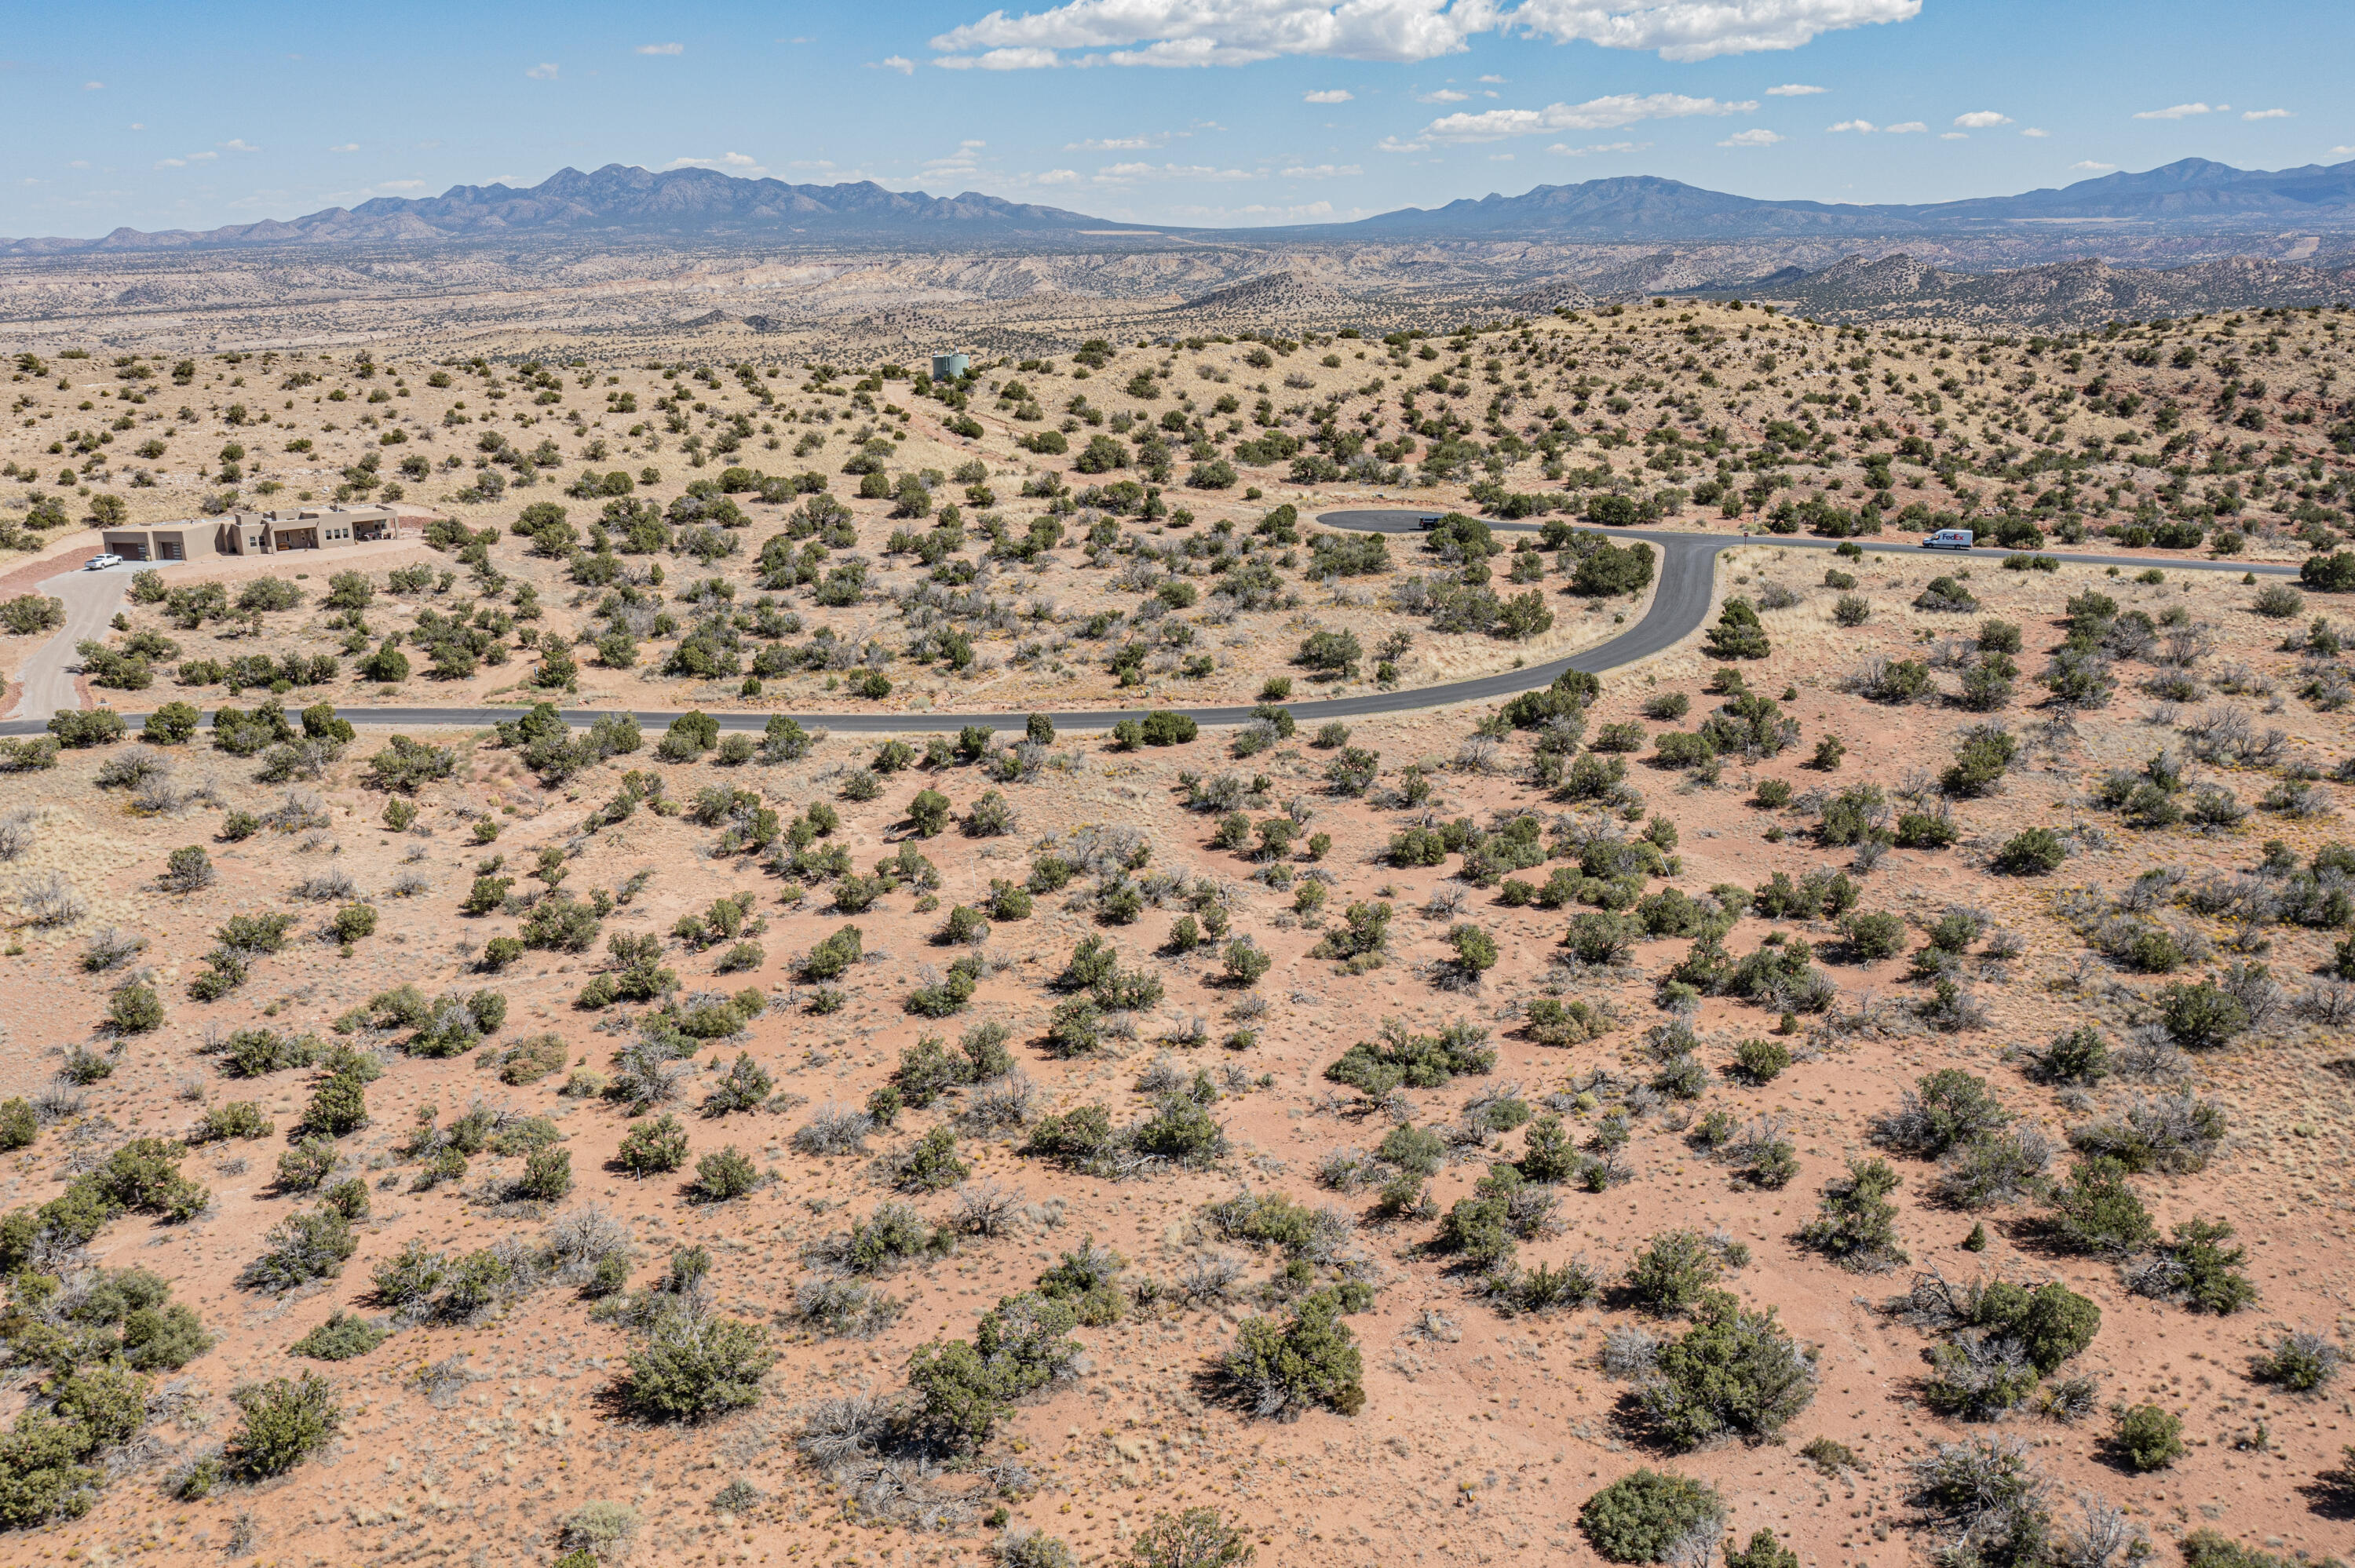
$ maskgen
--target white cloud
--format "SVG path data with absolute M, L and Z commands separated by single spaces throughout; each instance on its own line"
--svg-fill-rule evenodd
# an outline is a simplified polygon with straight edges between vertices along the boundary
M 1422 140 L 1403 141 L 1392 136 L 1383 138 L 1376 146 L 1376 151 L 1391 154 L 1402 154 L 1427 151 L 1431 145 L 1430 142 Z
M 426 182 L 417 179 L 381 182 L 375 188 L 389 191 L 408 191 L 426 188 Z
M 187 161 L 191 163 L 202 163 L 215 161 L 219 157 L 218 152 L 208 151 L 189 154 Z
M 2204 102 L 2190 102 L 2177 104 L 2162 109 L 2137 112 L 2132 117 L 2137 120 L 2179 120 L 2217 111 Z
M 128 127 L 131 131 L 137 132 L 143 132 L 147 128 L 143 122 L 133 122 Z
M 2118 166 L 2114 164 L 2085 160 L 2070 165 L 2071 169 L 2086 171 L 2092 173 L 2105 173 L 2113 171 Z
M 2243 112 L 2241 118 L 2245 122 L 2251 122 L 2293 118 L 2293 112 L 2283 108 Z
M 528 79 L 539 80 L 553 80 L 559 79 L 559 68 L 557 63 L 543 62 L 527 69 L 525 74 Z
M 1107 55 L 1084 57 L 1082 63 L 1165 69 L 1191 69 L 1248 65 L 1271 57 L 1267 52 L 1227 48 L 1209 38 L 1168 39 L 1150 44 L 1143 49 L 1115 50 Z
M 1644 95 L 1616 94 L 1575 104 L 1557 103 L 1541 110 L 1495 110 L 1446 116 L 1427 126 L 1423 135 L 1447 141 L 1479 141 L 1561 131 L 1588 131 L 1615 129 L 1647 119 L 1722 115 L 1753 111 L 1758 108 L 1756 101 L 1728 101 L 1669 93 Z
M 102 90 L 106 85 L 102 82 L 96 80 L 89 80 L 82 83 L 82 90 L 89 91 Z
M 960 142 L 955 151 L 947 156 L 927 160 L 922 167 L 922 177 L 929 180 L 950 178 L 964 179 L 977 176 L 980 171 L 978 154 L 986 145 L 986 141 L 968 139 Z
M 333 153 L 344 154 L 356 152 L 359 150 L 359 144 L 356 143 L 348 143 L 330 146 L 327 150 Z
M 1320 200 L 1312 203 L 1286 206 L 1254 204 L 1233 207 L 1216 207 L 1202 206 L 1181 206 L 1170 209 L 1172 216 L 1214 224 L 1240 217 L 1271 219 L 1279 222 L 1323 221 L 1339 216 L 1353 218 L 1369 215 L 1364 208 L 1351 208 L 1338 216 L 1330 202 Z
M 186 160 L 179 158 L 165 158 L 155 162 L 153 166 L 156 170 L 174 168 L 182 168 L 187 166 Z
M 1916 121 L 1897 123 L 1882 127 L 1885 133 L 1894 134 L 1924 133 L 1929 130 L 1925 122 Z
M 946 56 L 1009 49 L 1034 51 L 1033 63 L 1045 65 L 1063 50 L 1110 50 L 1101 59 L 1120 66 L 1176 67 L 1239 66 L 1285 55 L 1412 63 L 1462 52 L 1476 35 L 1516 29 L 1561 42 L 1583 41 L 1605 48 L 1656 51 L 1670 60 L 1700 60 L 1722 55 L 1799 48 L 1823 32 L 1910 19 L 1920 13 L 1922 0 L 1527 0 L 1510 10 L 1496 0 L 1069 0 L 1042 11 L 1010 16 L 1003 8 L 932 37 L 930 47 Z
M 1303 101 L 1311 104 L 1337 104 L 1354 101 L 1354 94 L 1347 90 L 1335 89 L 1311 91 L 1304 95 Z
M 1794 97 L 1825 94 L 1828 90 L 1821 86 L 1796 83 L 1785 83 L 1766 90 L 1767 96 Z
M 2050 132 L 2042 128 L 2030 127 L 2022 130 L 2019 133 L 2024 137 L 2041 139 L 2050 136 Z
M 1511 24 L 1561 42 L 1582 40 L 1607 48 L 1657 51 L 1665 60 L 1691 62 L 1725 55 L 1798 48 L 1824 32 L 1910 20 L 1921 12 L 1920 0 L 1527 0 L 1510 17 Z
M 943 69 L 959 69 L 1011 70 L 1054 68 L 1062 63 L 1053 50 L 1031 48 L 1007 48 L 988 51 L 978 56 L 953 56 L 938 58 L 932 63 Z M 904 64 L 899 57 L 894 57 L 884 65 Z
M 1101 167 L 1093 177 L 1094 183 L 1101 185 L 1121 185 L 1149 181 L 1189 181 L 1224 183 L 1243 182 L 1263 177 L 1259 173 L 1235 168 L 1222 169 L 1209 165 L 1151 164 L 1140 163 L 1126 163 Z
M 1617 142 L 1614 143 L 1575 147 L 1561 143 L 1553 144 L 1545 149 L 1548 153 L 1562 156 L 1578 157 L 1600 154 L 1623 154 L 1648 149 L 1652 143 Z
M 1503 85 L 1508 79 L 1500 75 L 1493 74 L 1484 74 L 1477 79 L 1482 84 L 1496 85 Z
M 754 178 L 765 177 L 770 171 L 751 156 L 730 151 L 717 157 L 677 157 L 665 166 L 668 169 L 693 167 L 711 169 Z
M 1725 147 L 1763 147 L 1778 143 L 1785 139 L 1777 133 L 1763 128 L 1754 128 L 1739 132 L 1717 144 Z
M 912 75 L 915 68 L 913 61 L 906 57 L 892 55 L 876 62 L 869 62 L 868 69 L 894 70 L 906 75 Z
M 1118 138 L 1095 139 L 1066 144 L 1063 150 L 1096 152 L 1140 151 L 1167 145 L 1174 133 L 1164 132 L 1143 136 Z
M 930 47 L 943 54 L 1014 47 L 1049 55 L 1062 49 L 1111 49 L 1113 64 L 1165 66 L 1243 64 L 1289 54 L 1410 63 L 1463 51 L 1468 36 L 1499 26 L 1503 17 L 1492 0 L 1357 0 L 1335 7 L 1322 0 L 1069 0 L 1047 10 L 1010 17 L 1003 9 L 933 37 Z
M 1947 132 L 1940 134 L 1940 139 L 1949 141 L 1960 141 L 1969 139 L 1967 133 L 1959 132 Z
M 1032 183 L 1043 185 L 1053 185 L 1075 184 L 1081 177 L 1076 171 L 1068 169 L 1052 169 L 1033 176 Z
M 260 152 L 261 149 L 240 139 L 233 139 L 219 144 L 224 150 L 250 153 Z
M 633 52 L 642 56 L 678 56 L 684 53 L 684 44 L 675 42 L 637 45 Z
M 2011 118 L 1998 111 L 1989 110 L 1967 112 L 1957 116 L 1953 122 L 1955 126 L 1966 129 L 1986 129 L 2006 124 L 2013 123 Z
M 1869 133 L 1875 132 L 1877 127 L 1869 122 L 1859 119 L 1841 122 L 1828 127 L 1828 133 L 1838 133 L 1851 132 Z
M 1299 179 L 1323 179 L 1358 176 L 1362 174 L 1362 166 L 1355 164 L 1338 165 L 1327 164 L 1311 166 L 1296 165 L 1285 167 L 1279 171 L 1283 177 Z
M 2331 147 L 2325 155 L 2335 157 L 2355 156 L 2355 145 L 2343 145 Z
M 1417 101 L 1427 103 L 1449 103 L 1465 101 L 1469 95 L 1451 90 L 1442 89 L 1428 93 L 1416 95 Z

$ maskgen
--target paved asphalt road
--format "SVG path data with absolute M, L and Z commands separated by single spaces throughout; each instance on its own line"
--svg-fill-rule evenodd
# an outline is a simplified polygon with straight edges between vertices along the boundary
M 1648 612 L 1636 624 L 1604 643 L 1561 660 L 1469 680 L 1426 687 L 1284 704 L 1295 719 L 1305 724 L 1498 699 L 1548 685 L 1567 669 L 1599 674 L 1673 647 L 1702 623 L 1712 596 L 1714 558 L 1724 548 L 1764 543 L 1787 548 L 1836 550 L 1839 542 L 1791 535 L 1720 535 L 1636 529 L 1604 529 L 1612 537 L 1649 542 L 1660 553 L 1658 587 Z M 806 726 L 841 733 L 952 732 L 972 725 L 1007 731 L 1024 726 L 1026 714 L 861 712 L 792 715 Z M 338 715 L 358 726 L 452 727 L 485 726 L 518 716 L 522 709 L 508 707 L 346 707 Z M 1423 513 L 1412 510 L 1346 510 L 1321 514 L 1316 520 L 1328 527 L 1401 535 L 1417 533 Z M 2184 558 L 2158 562 L 2168 570 L 2222 571 L 2296 577 L 2296 567 Z M 1144 710 L 1057 711 L 1050 715 L 1060 730 L 1101 731 Z M 1249 705 L 1178 708 L 1206 726 L 1238 726 L 1251 719 Z M 2147 557 L 2046 551 L 2065 563 L 2142 567 L 2155 563 Z M 764 712 L 723 712 L 713 715 L 722 730 L 762 730 L 770 715 Z M 1855 540 L 1864 550 L 1917 556 L 1924 553 L 1912 540 L 1886 543 Z M 47 715 L 0 723 L 0 736 L 41 733 Z M 611 710 L 563 710 L 567 722 L 583 727 Z M 35 657 L 37 661 L 58 649 L 70 652 L 76 633 L 70 626 Z M 635 716 L 646 727 L 666 727 L 677 714 L 640 711 Z M 1491 523 L 1497 532 L 1539 533 L 1534 524 Z M 1978 559 L 1999 560 L 2010 551 L 1982 547 L 1966 553 Z M 144 715 L 124 714 L 135 727 Z M 18 715 L 32 711 L 29 698 Z

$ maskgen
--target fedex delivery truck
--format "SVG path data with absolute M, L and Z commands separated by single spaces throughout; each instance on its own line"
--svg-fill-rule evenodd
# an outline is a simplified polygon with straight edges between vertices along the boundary
M 1921 541 L 1921 547 L 1928 549 L 1952 549 L 1968 551 L 1973 546 L 1974 534 L 1970 529 L 1943 528 L 1924 536 Z

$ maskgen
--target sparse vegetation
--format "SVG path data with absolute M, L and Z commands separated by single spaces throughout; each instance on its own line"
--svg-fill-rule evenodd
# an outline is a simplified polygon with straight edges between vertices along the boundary
M 2349 435 L 2323 399 L 2348 334 L 2328 307 L 2019 326 L 1824 319 L 1699 294 L 1389 330 L 1236 317 L 1214 296 L 1119 344 L 983 350 L 963 376 L 879 365 L 855 322 L 817 351 L 730 323 L 585 357 L 286 344 L 155 362 L 131 341 L 17 376 L 4 548 L 203 503 L 207 518 L 391 493 L 432 516 L 416 547 L 206 582 L 202 564 L 147 571 L 76 660 L 110 702 L 1 744 L 0 867 L 27 1080 L 0 1118 L 22 1192 L 0 1224 L 1 1319 L 26 1411 L 0 1459 L 0 1521 L 88 1520 L 84 1548 L 301 1554 L 284 1506 L 143 1517 L 285 1471 L 335 1504 L 383 1454 L 335 1430 L 318 1387 L 452 1428 L 598 1352 L 622 1425 L 687 1423 L 677 1494 L 704 1524 L 591 1502 L 591 1427 L 537 1406 L 512 1479 L 542 1502 L 451 1524 L 406 1501 L 393 1548 L 597 1564 L 721 1554 L 818 1496 L 836 1522 L 1045 1568 L 1103 1553 L 1167 1566 L 1390 1547 L 1281 1536 L 1266 1497 L 1202 1498 L 1184 1406 L 1217 1389 L 1342 1499 L 1429 1459 L 1407 1408 L 1433 1366 L 1604 1368 L 1626 1453 L 1552 1508 L 1608 1558 L 1764 1568 L 1905 1546 L 1950 1568 L 2131 1568 L 2168 1517 L 2068 1498 L 2118 1405 L 2109 1464 L 2265 1469 L 2301 1518 L 2355 1499 L 2328 1459 L 2341 1348 L 2320 1268 L 2263 1249 L 2283 1215 L 2327 1221 L 2340 1038 L 2355 1022 L 2355 853 L 2331 837 L 2349 787 Z M 1797 1479 L 1856 1491 L 1777 1537 L 1670 1473 L 1684 1450 L 1783 1439 Z M 1619 533 L 1657 522 L 1721 544 L 1690 671 L 1670 660 L 1583 673 L 1692 563 Z M 1922 1269 L 1864 1353 L 1788 1287 L 1898 1266 Z M 498 706 L 499 723 L 372 738 L 339 716 L 401 702 Z M 2225 1539 L 2296 1533 L 2224 1491 L 2191 1568 L 2274 1568 Z M 2179 1397 L 2127 1365 L 2148 1329 L 2216 1339 Z M 1614 1435 L 1506 1388 L 1493 1413 L 1542 1446 Z M 1387 536 L 1319 524 L 1344 488 L 1444 520 Z M 722 1417 L 828 1374 L 840 1385 L 789 1397 L 800 1480 L 753 1451 L 778 1416 Z M 1465 1520 L 1544 1498 L 1531 1469 L 1463 1473 Z M 1522 689 L 1401 720 L 1378 697 L 1461 678 Z M 2002 567 L 1887 547 L 1954 523 L 2011 553 Z M 1889 1381 L 1940 1434 L 1853 1423 L 1850 1398 Z M 0 604 L 16 660 L 63 627 L 64 601 Z M 1769 1279 L 1736 1237 L 1802 1242 L 1815 1261 Z M 247 1313 L 162 1284 L 240 1270 Z M 1110 1524 L 1120 1478 L 1163 1500 Z

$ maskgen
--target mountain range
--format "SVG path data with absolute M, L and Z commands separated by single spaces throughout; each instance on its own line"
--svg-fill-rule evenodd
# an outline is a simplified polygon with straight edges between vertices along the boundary
M 534 187 L 459 185 L 433 198 L 383 197 L 296 217 L 199 231 L 118 229 L 100 238 L 0 238 L 0 254 L 22 256 L 343 245 L 432 245 L 451 242 L 645 239 L 964 246 L 1163 235 L 1206 236 L 1220 232 L 1130 224 L 968 192 L 948 197 L 890 191 L 869 181 L 825 186 L 735 177 L 698 167 L 664 172 L 613 164 L 588 174 L 567 167 Z M 1721 193 L 1656 176 L 1619 176 L 1391 212 L 1349 223 L 1228 232 L 1229 238 L 1369 241 L 1529 238 L 1571 242 L 1721 241 L 1968 233 L 2078 223 L 2147 232 L 2211 232 L 2239 228 L 2355 228 L 2355 162 L 2253 172 L 2195 157 L 2141 173 L 2115 172 L 2058 188 L 1935 204 L 1855 205 L 1758 199 Z
M 984 242 L 998 238 L 1135 228 L 1048 207 L 1011 202 L 971 192 L 950 197 L 890 191 L 870 181 L 818 186 L 732 176 L 698 167 L 655 172 L 616 163 L 587 174 L 567 167 L 533 187 L 458 185 L 433 198 L 383 197 L 295 217 L 198 231 L 144 232 L 121 227 L 102 238 L 0 240 L 0 255 L 363 244 L 420 245 L 460 241 L 648 237 L 680 240 L 764 238 L 790 241 Z
M 1539 238 L 1586 241 L 1619 239 L 1738 240 L 1775 238 L 1956 232 L 2024 224 L 2084 223 L 2180 229 L 2250 226 L 2355 227 L 2355 161 L 2279 171 L 2248 171 L 2193 157 L 2142 173 L 2114 172 L 2068 185 L 2010 196 L 1917 205 L 1853 205 L 1756 199 L 1713 192 L 1657 176 L 1622 176 L 1564 185 L 1540 185 L 1520 196 L 1460 200 L 1434 209 L 1404 208 L 1347 225 L 1289 233 L 1331 235 L 1343 231 L 1369 238 Z

